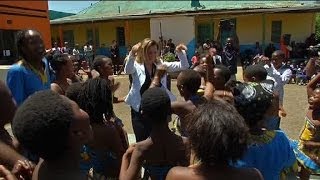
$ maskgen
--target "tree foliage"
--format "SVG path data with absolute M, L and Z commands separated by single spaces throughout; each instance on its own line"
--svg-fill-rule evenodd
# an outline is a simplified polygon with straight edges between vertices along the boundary
M 316 38 L 319 43 L 320 37 L 320 13 L 317 13 L 316 16 L 316 23 L 315 28 Z

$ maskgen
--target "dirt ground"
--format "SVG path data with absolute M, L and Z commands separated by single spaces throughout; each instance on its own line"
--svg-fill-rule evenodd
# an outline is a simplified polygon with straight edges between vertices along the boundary
M 307 107 L 306 89 L 305 86 L 300 86 L 292 84 L 285 85 L 285 94 L 284 107 L 287 112 L 287 116 L 281 120 L 281 129 L 285 131 L 288 136 L 293 139 L 297 139 L 299 135 L 300 130 L 302 127 L 304 122 L 304 118 Z M 114 109 L 116 114 L 119 118 L 123 120 L 126 129 L 129 133 L 133 133 L 131 123 L 130 108 L 125 103 L 121 103 L 115 105 Z M 121 75 L 116 77 L 116 81 L 121 83 L 120 89 L 116 92 L 116 96 L 123 97 L 128 93 L 129 89 L 129 81 L 127 75 Z M 179 94 L 176 87 L 176 80 L 172 80 L 171 88 L 173 93 L 179 98 Z

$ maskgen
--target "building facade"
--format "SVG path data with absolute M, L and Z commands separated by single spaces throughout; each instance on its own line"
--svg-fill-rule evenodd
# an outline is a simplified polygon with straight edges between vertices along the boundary
M 239 1 L 231 3 L 228 1 L 211 1 L 197 2 L 179 1 L 179 3 L 172 1 L 161 1 L 161 3 L 148 1 L 128 1 L 126 7 L 123 1 L 104 2 L 102 1 L 85 10 L 77 15 L 51 21 L 51 31 L 52 35 L 57 40 L 62 37 L 66 41 L 83 45 L 91 39 L 95 47 L 99 47 L 103 44 L 107 46 L 111 44 L 112 40 L 117 40 L 122 48 L 122 55 L 125 55 L 125 46 L 132 45 L 145 38 L 150 37 L 158 42 L 160 35 L 165 39 L 172 39 L 175 44 L 182 43 L 187 45 L 189 50 L 187 55 L 191 58 L 196 48 L 198 42 L 202 43 L 208 39 L 221 41 L 222 45 L 228 34 L 227 30 L 221 30 L 219 35 L 219 24 L 223 21 L 228 20 L 234 24 L 234 28 L 238 37 L 241 51 L 254 48 L 256 42 L 258 42 L 264 47 L 272 42 L 278 47 L 282 35 L 287 34 L 291 34 L 291 41 L 299 42 L 303 42 L 310 34 L 315 32 L 315 14 L 320 8 L 318 4 L 297 3 L 297 1 L 281 1 L 251 2 Z
M 51 47 L 51 40 L 50 23 L 48 15 L 48 2 L 46 0 L 42 1 L 0 1 L 0 64 L 12 64 L 18 58 L 18 54 L 16 44 L 16 34 L 19 30 L 26 29 L 36 29 L 41 33 L 46 47 Z

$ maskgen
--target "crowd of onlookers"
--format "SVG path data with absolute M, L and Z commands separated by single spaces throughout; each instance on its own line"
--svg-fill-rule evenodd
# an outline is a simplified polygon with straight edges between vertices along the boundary
M 193 58 L 193 63 L 190 67 L 187 57 L 187 47 L 183 44 L 164 46 L 148 37 L 133 46 L 125 59 L 124 72 L 131 77 L 130 90 L 125 98 L 115 97 L 114 93 L 122 86 L 114 79 L 113 59 L 106 56 L 96 54 L 88 66 L 85 61 L 79 64 L 79 59 L 65 46 L 63 51 L 56 47 L 48 52 L 45 51 L 41 34 L 34 30 L 22 30 L 17 35 L 17 44 L 21 59 L 9 69 L 6 84 L 0 81 L 0 177 L 8 180 L 21 179 L 47 180 L 56 179 L 153 179 L 157 180 L 202 179 L 233 179 L 266 180 L 286 179 L 287 175 L 296 175 L 303 179 L 309 179 L 310 175 L 320 173 L 319 149 L 320 145 L 319 123 L 320 117 L 320 91 L 317 87 L 320 82 L 318 53 L 313 53 L 304 69 L 307 77 L 311 79 L 307 84 L 308 108 L 299 140 L 289 140 L 284 131 L 280 127 L 281 119 L 287 115 L 284 105 L 285 94 L 284 87 L 291 79 L 293 73 L 290 64 L 286 64 L 286 54 L 280 50 L 273 51 L 269 57 L 260 54 L 244 69 L 242 82 L 236 79 L 239 48 L 232 38 L 227 38 L 223 48 L 207 41 L 203 51 Z M 136 143 L 129 145 L 127 135 L 122 120 L 117 117 L 114 104 L 124 102 L 131 107 L 131 121 Z M 177 89 L 182 100 L 178 100 L 167 85 L 167 76 L 168 72 L 179 72 L 177 79 Z M 164 61 L 160 55 L 161 47 L 171 49 L 177 61 Z M 173 132 L 169 126 L 173 114 L 177 115 L 176 126 L 177 132 Z M 13 136 L 5 129 L 5 124 L 11 124 Z

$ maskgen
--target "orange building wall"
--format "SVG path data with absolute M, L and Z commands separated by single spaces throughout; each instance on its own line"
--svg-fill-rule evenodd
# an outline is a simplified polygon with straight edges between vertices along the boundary
M 46 48 L 51 48 L 51 39 L 50 24 L 48 10 L 48 4 L 47 0 L 43 1 L 0 1 L 0 29 L 10 30 L 31 29 L 35 29 L 41 32 Z M 12 23 L 7 23 L 10 22 Z

